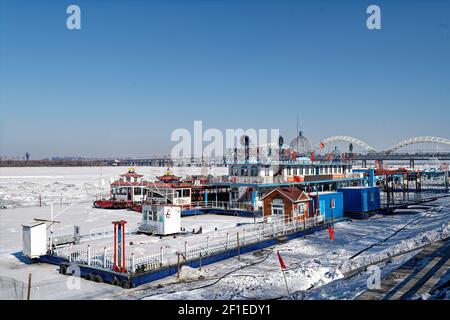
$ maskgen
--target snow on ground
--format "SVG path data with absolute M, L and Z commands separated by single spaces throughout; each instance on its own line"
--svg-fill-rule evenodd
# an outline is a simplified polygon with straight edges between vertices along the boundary
M 79 201 L 91 201 L 102 194 L 102 186 L 104 195 L 109 196 L 108 186 L 111 180 L 116 180 L 119 175 L 126 172 L 128 167 L 112 167 L 106 167 L 0 167 L 0 208 L 4 207 L 8 208 L 39 205 L 39 198 L 41 195 L 42 205 L 48 205 L 52 202 L 59 203 L 73 203 Z M 173 174 L 181 176 L 202 174 L 223 175 L 227 174 L 227 169 L 223 167 L 213 167 L 209 168 L 193 167 L 173 167 L 171 170 Z M 167 171 L 167 167 L 135 167 L 136 172 L 144 175 L 144 178 L 149 178 L 153 179 Z

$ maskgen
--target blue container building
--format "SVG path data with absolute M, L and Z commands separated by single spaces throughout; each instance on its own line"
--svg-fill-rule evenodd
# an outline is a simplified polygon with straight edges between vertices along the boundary
M 340 188 L 336 191 L 342 192 L 344 200 L 344 211 L 347 213 L 364 213 L 379 210 L 381 206 L 380 197 L 380 188 L 375 186 L 362 186 L 358 187 L 348 187 Z
M 343 218 L 344 214 L 343 194 L 340 192 L 312 192 L 311 196 L 314 202 L 318 202 L 319 203 L 314 203 L 314 207 L 318 209 L 321 215 L 324 215 L 325 221 L 331 221 L 333 217 L 333 219 Z

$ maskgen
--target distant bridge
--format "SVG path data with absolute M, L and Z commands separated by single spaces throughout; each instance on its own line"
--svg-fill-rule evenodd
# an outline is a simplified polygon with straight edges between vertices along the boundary
M 446 160 L 450 161 L 450 152 L 445 152 L 441 153 L 392 153 L 388 154 L 384 153 L 366 153 L 368 154 L 357 153 L 353 154 L 351 160 L 364 161 L 379 160 L 381 161 L 402 160 L 409 161 L 414 160 L 418 160 L 418 161 L 422 160 L 426 161 L 431 159 Z M 317 155 L 315 159 L 322 160 L 326 159 L 325 155 Z
M 366 159 L 371 159 L 379 160 L 392 158 L 393 160 L 398 160 L 407 159 L 412 156 L 414 157 L 427 158 L 438 156 L 440 160 L 442 157 L 447 157 L 450 152 L 437 152 L 411 153 L 400 153 L 394 154 L 394 151 L 407 146 L 415 144 L 422 144 L 426 143 L 433 144 L 440 144 L 450 146 L 450 139 L 431 136 L 425 136 L 413 137 L 402 141 L 382 151 L 377 152 L 375 149 L 368 144 L 356 138 L 348 136 L 333 136 L 323 140 L 312 148 L 312 151 L 316 151 L 324 147 L 329 144 L 337 142 L 348 142 L 359 146 L 367 151 L 367 155 L 358 155 L 361 157 L 366 157 Z M 392 157 L 388 156 L 392 154 Z

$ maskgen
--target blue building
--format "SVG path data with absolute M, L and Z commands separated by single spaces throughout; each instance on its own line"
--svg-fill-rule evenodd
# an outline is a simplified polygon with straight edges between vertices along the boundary
M 325 221 L 329 222 L 333 219 L 342 218 L 344 215 L 344 209 L 343 194 L 340 192 L 320 192 L 316 193 L 311 193 L 311 198 L 313 198 L 314 208 L 318 209 L 320 214 L 324 215 Z
M 342 192 L 344 200 L 344 211 L 347 213 L 364 213 L 378 210 L 381 206 L 380 197 L 380 188 L 372 186 L 364 187 L 348 187 L 340 188 L 336 191 Z

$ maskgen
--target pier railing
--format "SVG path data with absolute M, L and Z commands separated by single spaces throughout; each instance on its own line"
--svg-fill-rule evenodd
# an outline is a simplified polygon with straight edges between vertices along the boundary
M 194 202 L 190 205 L 192 209 L 199 208 L 214 209 L 233 210 L 237 210 L 252 211 L 252 204 L 249 202 L 236 202 L 220 201 L 216 201 L 213 200 L 209 201 L 200 201 Z
M 125 258 L 126 272 L 130 274 L 138 274 L 143 272 L 156 270 L 179 263 L 180 259 L 185 262 L 187 261 L 205 258 L 209 256 L 243 247 L 261 242 L 265 240 L 279 238 L 293 233 L 299 231 L 307 229 L 321 223 L 316 217 L 312 217 L 305 220 L 299 220 L 264 222 L 246 225 L 245 228 L 230 229 L 226 232 L 205 234 L 203 237 L 196 237 L 179 244 L 176 251 L 165 255 L 163 246 L 149 254 L 138 257 L 133 253 Z M 84 265 L 93 266 L 108 270 L 113 270 L 114 264 L 113 250 L 106 248 L 96 251 L 92 251 L 89 245 L 85 249 L 71 250 L 71 245 L 69 248 L 69 254 L 64 258 L 68 258 L 69 262 Z M 57 252 L 54 252 L 55 255 L 63 256 Z

